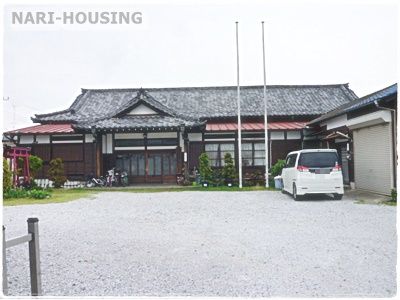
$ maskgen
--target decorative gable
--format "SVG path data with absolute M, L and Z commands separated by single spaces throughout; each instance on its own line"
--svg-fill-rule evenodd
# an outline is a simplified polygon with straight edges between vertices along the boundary
M 115 117 L 132 116 L 148 116 L 152 115 L 153 116 L 157 115 L 162 116 L 174 116 L 175 114 L 173 111 L 153 98 L 153 97 L 149 95 L 141 88 L 137 93 L 136 97 L 135 97 L 123 108 L 122 108 L 118 114 L 114 115 Z
M 130 111 L 125 114 L 129 115 L 158 115 L 158 113 L 154 110 L 148 106 L 143 104 L 141 104 L 135 107 Z

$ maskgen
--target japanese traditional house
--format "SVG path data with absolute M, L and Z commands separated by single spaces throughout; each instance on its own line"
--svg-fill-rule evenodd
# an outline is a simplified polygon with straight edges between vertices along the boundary
M 41 176 L 46 177 L 49 161 L 54 158 L 63 158 L 68 179 L 84 179 L 90 175 L 103 175 L 105 171 L 116 166 L 129 172 L 130 183 L 173 183 L 185 164 L 190 172 L 198 166 L 198 157 L 204 150 L 209 156 L 213 167 L 223 167 L 224 153 L 231 153 L 238 166 L 238 155 L 236 87 L 186 87 L 182 88 L 116 89 L 84 89 L 68 109 L 51 113 L 35 115 L 32 119 L 37 125 L 7 132 L 5 136 L 15 140 L 17 145 L 31 147 L 33 154 L 40 157 L 46 162 Z M 288 152 L 303 148 L 314 147 L 314 141 L 308 141 L 304 139 L 306 124 L 312 120 L 333 109 L 358 98 L 346 83 L 333 85 L 285 85 L 267 86 L 269 143 L 270 165 L 285 157 Z M 264 169 L 264 121 L 263 86 L 242 86 L 241 90 L 242 154 L 244 173 Z

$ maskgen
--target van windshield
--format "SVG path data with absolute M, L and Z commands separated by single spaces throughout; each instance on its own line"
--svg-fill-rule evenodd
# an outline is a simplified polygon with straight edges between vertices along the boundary
M 304 166 L 310 168 L 315 168 L 334 167 L 338 162 L 338 158 L 337 153 L 333 152 L 312 152 L 308 153 L 302 153 L 300 156 L 298 165 Z

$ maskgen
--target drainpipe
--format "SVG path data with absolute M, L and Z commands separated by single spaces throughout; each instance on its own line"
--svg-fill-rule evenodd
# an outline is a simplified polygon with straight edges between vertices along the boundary
M 396 176 L 397 156 L 397 118 L 396 113 L 397 113 L 395 109 L 387 108 L 388 107 L 383 107 L 379 105 L 377 100 L 375 100 L 374 103 L 376 107 L 377 108 L 383 110 L 391 111 L 392 115 L 393 122 L 392 127 L 393 125 L 394 144 L 393 154 L 394 158 L 393 175 L 394 173 L 394 186 L 396 186 Z

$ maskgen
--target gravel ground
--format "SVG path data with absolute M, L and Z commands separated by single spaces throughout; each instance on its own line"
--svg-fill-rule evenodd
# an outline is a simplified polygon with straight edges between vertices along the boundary
M 22 206 L 4 208 L 4 222 L 7 228 L 7 239 L 26 233 L 26 218 L 35 216 L 39 218 L 43 289 L 45 295 L 85 296 L 111 296 L 126 295 L 159 296 L 352 296 L 388 297 L 396 294 L 396 208 L 382 205 L 355 204 L 351 199 L 295 202 L 289 196 L 276 192 L 178 192 L 139 194 L 135 193 L 102 193 L 91 199 L 84 199 L 66 203 Z M 23 245 L 7 249 L 10 295 L 29 295 L 29 276 L 27 246 Z

